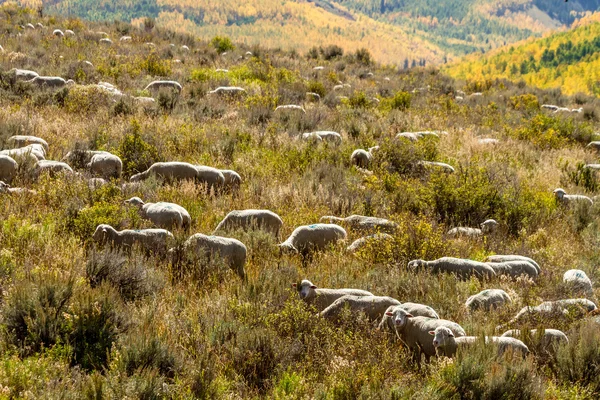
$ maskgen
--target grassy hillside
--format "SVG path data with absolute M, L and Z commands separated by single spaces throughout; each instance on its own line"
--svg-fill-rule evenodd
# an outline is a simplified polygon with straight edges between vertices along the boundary
M 45 17 L 9 6 L 0 9 L 0 149 L 11 135 L 37 135 L 50 143 L 46 159 L 59 160 L 75 149 L 105 150 L 121 156 L 124 176 L 99 187 L 89 186 L 87 169 L 72 165 L 80 175 L 32 177 L 28 165 L 22 165 L 12 185 L 32 189 L 37 193 L 0 194 L 0 398 L 90 398 L 457 399 L 596 399 L 599 393 L 600 337 L 596 316 L 577 319 L 577 311 L 541 321 L 539 326 L 564 330 L 571 340 L 558 348 L 556 357 L 534 352 L 526 358 L 498 357 L 480 344 L 453 360 L 439 358 L 418 368 L 399 341 L 360 315 L 344 313 L 338 322 L 326 321 L 300 300 L 290 284 L 306 278 L 321 287 L 351 287 L 433 307 L 442 317 L 457 322 L 471 335 L 491 334 L 524 306 L 581 295 L 561 282 L 564 270 L 581 267 L 595 283 L 599 278 L 600 206 L 567 208 L 557 204 L 551 192 L 556 188 L 592 196 L 600 193 L 598 178 L 580 165 L 598 159 L 585 145 L 597 137 L 599 105 L 595 97 L 572 97 L 502 81 L 494 82 L 483 95 L 455 101 L 460 85 L 433 68 L 401 72 L 369 62 L 368 51 L 308 55 L 217 40 L 209 41 L 163 29 Z M 121 253 L 96 245 L 91 238 L 98 224 L 107 223 L 120 230 L 153 227 L 124 201 L 134 195 L 148 202 L 168 201 L 185 206 L 192 218 L 191 231 L 173 230 L 177 244 L 195 233 L 211 234 L 224 215 L 235 209 L 271 209 L 284 221 L 280 239 L 261 231 L 221 232 L 247 245 L 246 282 L 216 259 L 189 260 L 149 255 L 137 248 Z M 343 245 L 333 246 L 307 259 L 281 253 L 277 245 L 299 225 L 317 223 L 322 215 L 371 215 L 390 219 L 399 225 L 391 241 L 350 255 Z M 531 255 L 543 269 L 538 279 L 497 277 L 487 282 L 406 269 L 409 260 L 453 256 L 481 260 L 492 253 Z M 209 192 L 191 182 L 169 184 L 157 178 L 123 187 L 130 177 L 155 162 L 175 160 L 236 170 L 244 181 L 236 193 Z M 513 302 L 490 313 L 466 313 L 465 299 L 486 288 L 504 288 Z M 443 234 L 454 226 L 475 226 L 489 217 L 501 223 L 496 234 L 476 240 L 448 240 Z M 76 84 L 57 90 L 36 89 L 31 83 L 17 81 L 12 67 L 75 80 Z M 180 95 L 162 90 L 152 105 L 139 105 L 131 96 L 150 96 L 143 88 L 154 79 L 173 79 L 184 85 Z M 315 130 L 336 130 L 344 137 L 341 144 L 305 142 L 298 135 Z M 379 145 L 369 172 L 350 165 L 352 151 Z M 399 131 L 445 130 L 449 134 L 414 142 L 393 139 Z M 220 85 L 237 85 L 247 89 L 244 97 L 223 98 L 206 94 Z M 539 110 L 542 103 L 584 107 L 585 113 L 560 115 Z M 449 162 L 456 170 L 451 174 L 421 168 L 420 160 Z M 109 81 L 126 95 L 117 98 L 93 84 Z M 306 113 L 274 109 L 285 104 L 303 104 Z M 76 36 L 59 39 L 51 33 L 56 29 L 72 29 Z M 103 30 L 114 42 L 111 47 L 98 43 Z M 347 245 L 364 234 L 348 229 Z M 480 138 L 497 138 L 497 145 L 480 144 Z M 306 92 L 320 93 L 320 102 L 307 99 Z M 19 28 L 41 22 L 45 29 Z M 133 37 L 130 42 L 118 41 L 124 33 Z
M 504 78 L 516 81 L 523 80 L 528 84 L 544 88 L 559 88 L 566 94 L 582 93 L 600 95 L 600 22 L 596 22 L 598 15 L 589 18 L 576 28 L 567 32 L 558 33 L 539 40 L 532 40 L 526 43 L 506 48 L 484 56 L 468 58 L 447 68 L 448 73 L 457 78 L 481 82 L 494 77 Z

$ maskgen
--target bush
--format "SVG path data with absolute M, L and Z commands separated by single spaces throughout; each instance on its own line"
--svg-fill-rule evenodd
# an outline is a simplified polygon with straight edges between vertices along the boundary
M 331 60 L 342 56 L 344 52 L 342 48 L 337 45 L 331 45 L 324 48 L 320 47 L 320 52 L 325 60 Z
M 265 329 L 243 329 L 237 333 L 236 345 L 232 345 L 231 351 L 235 370 L 243 377 L 245 381 L 251 388 L 256 389 L 263 393 L 269 389 L 271 383 L 270 379 L 277 373 L 277 367 L 279 362 L 279 358 L 276 351 L 275 340 L 273 333 Z
M 122 344 L 120 360 L 127 375 L 130 376 L 155 371 L 168 378 L 173 378 L 178 370 L 178 362 L 176 359 L 172 348 L 160 338 L 150 328 L 150 332 L 138 332 L 130 334 Z
M 372 60 L 372 57 L 369 51 L 365 48 L 362 48 L 355 51 L 355 57 L 358 63 L 362 64 L 367 66 L 371 64 Z
M 145 141 L 141 135 L 141 127 L 135 118 L 131 120 L 131 132 L 125 135 L 120 143 L 116 153 L 121 159 L 123 163 L 123 176 L 130 176 L 136 173 L 144 171 L 150 167 L 154 163 L 159 161 L 158 152 L 155 146 Z
M 590 125 L 576 122 L 573 118 L 563 118 L 550 116 L 540 113 L 533 117 L 524 121 L 524 126 L 515 130 L 509 130 L 508 134 L 519 139 L 528 141 L 541 148 L 549 148 L 556 149 L 567 145 L 572 142 L 588 143 L 591 139 L 593 135 L 593 130 Z
M 151 76 L 155 76 L 166 77 L 171 75 L 172 71 L 171 64 L 169 60 L 161 60 L 155 52 L 151 52 L 147 57 L 140 62 L 140 67 L 145 71 Z
M 230 39 L 227 37 L 215 36 L 211 41 L 212 46 L 213 46 L 218 53 L 221 53 L 234 50 L 234 46 Z
M 593 321 L 583 323 L 573 334 L 569 335 L 569 343 L 559 348 L 557 355 L 557 377 L 563 381 L 580 384 L 589 388 L 595 393 L 600 392 L 600 339 L 597 322 Z

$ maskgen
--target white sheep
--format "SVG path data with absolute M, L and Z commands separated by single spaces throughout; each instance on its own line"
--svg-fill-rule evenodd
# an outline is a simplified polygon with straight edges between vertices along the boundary
M 181 228 L 188 230 L 191 226 L 191 217 L 187 210 L 182 206 L 172 203 L 165 202 L 151 203 L 145 203 L 138 197 L 132 197 L 131 199 L 125 200 L 125 204 L 132 205 L 138 207 L 142 218 L 148 219 L 158 227 L 166 229 Z
M 115 178 L 119 178 L 121 175 L 123 166 L 120 158 L 113 154 L 106 152 L 102 152 L 91 156 L 90 162 L 85 165 L 93 175 L 96 175 L 106 179 Z
M 222 258 L 227 266 L 233 270 L 243 279 L 245 279 L 245 272 L 244 268 L 247 255 L 247 248 L 241 241 L 231 238 L 216 236 L 209 236 L 198 233 L 189 237 L 183 245 L 183 250 L 185 253 L 192 252 L 195 256 L 206 257 L 213 260 L 215 256 Z
M 374 146 L 367 150 L 361 149 L 357 149 L 353 151 L 350 158 L 351 164 L 357 166 L 361 168 L 368 169 L 372 161 L 374 151 L 378 150 L 379 146 Z
M 174 241 L 173 235 L 168 231 L 164 229 L 153 229 L 127 230 L 117 231 L 112 226 L 105 224 L 100 224 L 96 229 L 93 235 L 94 241 L 100 245 L 109 245 L 115 248 L 123 248 L 129 250 L 135 245 L 140 245 L 146 252 L 161 254 L 165 253 L 170 243 Z
M 39 160 L 36 167 L 35 172 L 36 176 L 40 175 L 47 172 L 51 177 L 55 177 L 59 174 L 71 174 L 74 172 L 71 167 L 67 164 L 63 162 L 59 161 L 47 160 Z
M 504 275 L 509 276 L 513 278 L 517 278 L 523 275 L 527 276 L 535 280 L 538 277 L 539 273 L 538 271 L 532 263 L 526 260 L 511 260 L 513 261 L 497 262 L 488 262 L 487 265 L 491 267 L 495 272 L 497 276 Z
M 499 263 L 497 262 L 520 261 L 527 261 L 533 265 L 539 273 L 541 273 L 541 269 L 538 263 L 532 259 L 528 257 L 519 255 L 489 255 L 483 262 L 492 262 Z
M 406 302 L 399 305 L 393 305 L 388 308 L 382 317 L 378 327 L 379 331 L 388 331 L 396 337 L 395 318 L 396 315 L 400 309 L 414 316 L 418 316 L 436 319 L 441 319 L 434 309 L 426 305 L 420 304 L 418 303 Z
M 394 237 L 388 234 L 384 233 L 378 233 L 370 235 L 355 240 L 351 245 L 346 248 L 346 252 L 355 253 L 365 248 L 369 248 L 369 246 L 378 247 L 383 246 L 394 243 Z
M 593 205 L 592 199 L 586 196 L 582 195 L 567 195 L 565 191 L 560 188 L 556 188 L 553 192 L 557 200 L 562 204 L 566 205 L 581 204 L 587 206 Z
M 146 179 L 154 175 L 163 179 L 168 182 L 184 180 L 191 180 L 195 181 L 198 174 L 197 166 L 183 162 L 173 162 L 160 162 L 152 164 L 146 171 L 133 175 L 130 179 L 131 182 L 138 182 Z
M 490 279 L 496 276 L 495 272 L 490 266 L 485 263 L 467 259 L 462 259 L 451 257 L 444 257 L 439 259 L 431 261 L 419 260 L 413 260 L 408 263 L 408 269 L 412 269 L 416 270 L 421 269 L 425 269 L 432 273 L 449 273 L 454 274 L 459 278 L 464 279 L 468 279 L 472 276 Z
M 75 32 L 72 30 L 67 29 L 66 31 L 65 29 L 65 33 L 64 31 L 65 36 L 73 37 L 75 36 Z
M 132 41 L 132 37 L 130 36 L 124 36 L 120 37 L 119 41 L 122 42 L 130 42 Z
M 0 194 L 34 194 L 38 193 L 36 191 L 24 188 L 13 188 L 8 184 L 2 181 L 0 181 Z
M 320 222 L 325 223 L 334 223 L 345 226 L 354 231 L 365 233 L 378 233 L 376 232 L 392 234 L 395 233 L 398 227 L 398 224 L 387 219 L 382 218 L 357 215 L 352 215 L 344 218 L 333 216 L 324 216 L 320 218 Z
M 190 48 L 186 45 L 182 45 L 181 48 L 182 51 L 189 52 L 190 50 Z
M 508 325 L 522 324 L 526 323 L 533 324 L 540 324 L 546 321 L 567 317 L 571 319 L 583 318 L 588 313 L 597 310 L 597 306 L 589 300 L 585 299 L 564 299 L 555 301 L 546 301 L 536 306 L 524 306 L 515 316 L 515 317 L 506 324 L 499 326 L 502 327 Z
M 571 287 L 570 288 L 578 292 L 583 292 L 587 296 L 593 296 L 593 292 L 592 283 L 590 279 L 584 271 L 577 269 L 572 269 L 565 272 L 563 276 L 563 282 Z
M 320 101 L 321 97 L 319 94 L 312 92 L 307 92 L 306 95 L 308 97 L 315 101 Z
M 315 139 L 318 140 L 327 141 L 336 144 L 340 144 L 343 140 L 342 136 L 338 132 L 330 131 L 315 131 L 317 132 L 303 133 L 302 139 L 307 140 Z
M 246 92 L 246 90 L 240 87 L 217 87 L 217 88 L 213 90 L 208 92 L 209 95 L 215 94 L 218 95 L 231 95 L 229 96 L 238 95 Z
M 427 168 L 429 167 L 433 167 L 442 169 L 443 172 L 448 173 L 454 173 L 455 171 L 454 167 L 446 163 L 421 160 L 416 164 Z
M 113 43 L 111 39 L 107 38 L 101 38 L 100 40 L 99 38 L 99 43 L 104 45 L 111 46 Z
M 390 306 L 395 305 L 400 305 L 400 302 L 390 297 L 384 296 L 377 296 L 369 295 L 365 296 L 345 295 L 336 300 L 330 305 L 322 311 L 320 312 L 320 316 L 326 319 L 332 320 L 337 318 L 342 311 L 347 307 L 351 310 L 352 313 L 364 313 L 370 321 L 375 321 L 380 320 Z
M 484 145 L 491 144 L 493 145 L 498 144 L 501 142 L 497 139 L 493 138 L 480 138 L 479 140 L 478 138 L 478 143 Z
M 67 81 L 61 77 L 41 76 L 37 76 L 32 79 L 25 82 L 31 83 L 41 88 L 52 88 L 54 89 L 61 88 L 67 85 Z
M 240 175 L 236 171 L 232 170 L 218 170 L 223 174 L 224 180 L 223 184 L 225 189 L 234 192 L 238 190 L 242 183 L 242 179 Z
M 8 183 L 12 182 L 12 181 L 17 174 L 19 166 L 15 160 L 9 156 L 5 155 L 0 155 L 0 180 L 4 181 L 4 182 Z
M 283 222 L 277 214 L 271 211 L 267 210 L 247 209 L 249 210 L 236 210 L 229 212 L 223 220 L 216 227 L 215 232 L 240 228 L 245 229 L 261 229 L 269 232 L 278 237 L 280 230 L 283 225 Z
M 0 155 L 6 155 L 11 157 L 21 163 L 25 163 L 28 161 L 35 163 L 40 160 L 45 160 L 45 150 L 41 145 L 37 144 L 33 144 L 13 149 L 4 150 L 0 151 Z
M 331 245 L 334 245 L 338 242 L 346 239 L 347 233 L 341 226 L 333 224 L 322 224 L 318 224 L 306 225 L 297 227 L 288 238 L 288 239 L 279 245 L 281 250 L 306 255 L 314 251 L 322 250 Z
M 452 321 L 419 316 L 414 316 L 406 311 L 401 309 L 396 309 L 396 312 L 391 315 L 393 318 L 396 334 L 413 353 L 413 359 L 419 362 L 423 353 L 427 362 L 431 357 L 436 356 L 436 351 L 430 333 L 439 327 L 445 327 L 449 329 L 455 337 L 461 337 L 466 335 L 464 329 L 458 324 Z
M 521 338 L 536 354 L 555 354 L 558 346 L 569 343 L 569 340 L 565 333 L 556 329 L 532 329 L 528 331 L 522 331 L 518 329 L 514 329 L 504 332 L 501 337 Z
M 541 108 L 546 109 L 553 111 L 557 111 L 559 108 L 558 106 L 554 105 L 547 104 L 543 104 L 542 103 Z
M 20 81 L 29 81 L 39 76 L 39 74 L 38 73 L 34 71 L 21 69 L 16 69 L 16 68 L 11 70 L 11 72 L 14 72 L 16 79 Z
M 509 295 L 504 290 L 498 289 L 486 289 L 478 293 L 469 297 L 465 303 L 466 308 L 471 312 L 481 309 L 487 311 L 500 307 L 507 303 L 511 303 L 512 301 Z
M 165 80 L 159 80 L 149 83 L 144 89 L 144 90 L 153 91 L 157 91 L 164 88 L 168 89 L 172 89 L 178 92 L 179 93 L 181 93 L 182 89 L 182 85 L 179 83 L 175 81 Z
M 486 234 L 492 233 L 497 229 L 498 223 L 493 219 L 488 219 L 480 224 L 480 228 L 460 227 L 452 228 L 445 234 L 450 238 L 466 237 L 473 238 L 480 237 Z
M 456 354 L 458 347 L 463 348 L 474 344 L 482 339 L 486 345 L 493 345 L 498 347 L 498 356 L 502 356 L 506 352 L 510 350 L 515 354 L 519 354 L 524 357 L 529 353 L 529 348 L 520 340 L 510 337 L 487 337 L 483 338 L 474 336 L 469 336 L 455 337 L 454 333 L 448 328 L 441 326 L 428 333 L 433 336 L 432 343 L 435 348 L 438 355 L 442 355 L 448 357 L 452 357 Z
M 600 151 L 600 141 L 593 141 L 589 143 L 588 143 L 586 147 L 590 148 L 597 151 Z
M 313 305 L 319 312 L 324 310 L 328 307 L 335 301 L 341 297 L 346 295 L 361 296 L 373 296 L 372 293 L 364 290 L 345 288 L 339 289 L 319 288 L 311 282 L 307 280 L 302 280 L 300 284 L 294 283 L 292 285 L 298 292 L 300 299 L 309 305 Z
M 305 114 L 306 113 L 305 109 L 302 106 L 291 104 L 287 105 L 281 105 L 276 107 L 275 111 L 284 111 L 288 110 L 295 111 L 300 111 Z
M 35 136 L 21 135 L 16 135 L 8 138 L 7 143 L 13 147 L 11 148 L 16 148 L 23 147 L 27 146 L 31 144 L 38 144 L 43 146 L 45 153 L 49 151 L 49 146 L 47 142 L 43 139 Z
M 63 38 L 65 36 L 62 30 L 58 29 L 56 29 L 53 31 L 53 35 L 58 37 Z

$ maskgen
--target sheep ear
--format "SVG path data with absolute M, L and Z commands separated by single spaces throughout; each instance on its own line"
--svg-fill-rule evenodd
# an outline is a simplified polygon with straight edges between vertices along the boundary
M 406 315 L 407 318 L 412 318 L 413 316 L 413 315 L 409 313 L 407 314 Z
M 429 331 L 428 333 L 433 336 L 435 336 L 435 331 Z
M 393 316 L 393 313 L 391 312 L 386 312 L 385 314 L 388 316 Z
M 449 333 L 448 336 L 450 337 L 454 337 L 454 334 L 453 333 Z
M 311 285 L 310 288 L 313 289 L 317 289 L 317 286 L 315 285 Z
M 293 283 L 292 286 L 294 288 L 298 287 L 297 286 L 297 283 Z

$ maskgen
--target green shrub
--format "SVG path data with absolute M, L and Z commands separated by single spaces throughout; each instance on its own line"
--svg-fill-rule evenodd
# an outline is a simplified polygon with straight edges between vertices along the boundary
M 169 60 L 162 60 L 155 52 L 151 52 L 148 56 L 140 62 L 140 66 L 142 70 L 146 71 L 148 75 L 153 76 L 157 76 L 164 77 L 171 76 L 172 72 L 171 64 Z
M 331 60 L 335 58 L 341 57 L 344 53 L 343 49 L 340 46 L 336 45 L 330 45 L 326 47 L 325 48 L 321 47 L 320 52 L 325 60 Z
M 569 343 L 559 348 L 557 355 L 556 369 L 558 378 L 562 381 L 567 381 L 575 384 L 579 384 L 590 389 L 595 393 L 600 392 L 600 338 L 596 321 L 590 321 L 587 323 L 583 323 L 573 334 L 569 335 Z
M 127 375 L 130 376 L 155 371 L 168 378 L 173 378 L 178 370 L 178 361 L 175 356 L 172 347 L 159 337 L 150 329 L 150 331 L 141 333 L 138 332 L 129 334 L 120 348 L 121 356 L 120 360 Z
M 541 148 L 559 148 L 567 145 L 572 142 L 588 143 L 591 139 L 593 135 L 593 129 L 589 124 L 576 122 L 573 118 L 565 118 L 550 116 L 540 113 L 531 118 L 524 121 L 524 126 L 518 129 L 507 132 L 515 138 L 528 141 Z
M 367 66 L 371 64 L 372 60 L 372 58 L 371 54 L 368 49 L 364 48 L 362 48 L 355 51 L 355 57 L 358 63 L 362 64 Z
M 101 224 L 107 224 L 118 228 L 127 215 L 125 209 L 116 204 L 101 202 L 95 204 L 77 211 L 72 221 L 67 221 L 67 227 L 83 241 L 88 242 L 92 240 L 92 236 L 95 231 L 97 226 Z
M 236 344 L 231 343 L 231 348 L 234 370 L 241 375 L 248 386 L 263 393 L 269 389 L 271 384 L 271 379 L 277 372 L 277 368 L 279 360 L 276 350 L 275 338 L 271 331 L 263 329 L 241 329 L 237 335 Z
M 213 46 L 218 53 L 221 53 L 234 50 L 234 46 L 230 39 L 227 37 L 215 36 L 211 41 L 212 46 Z
M 132 119 L 131 124 L 131 131 L 123 137 L 116 152 L 123 162 L 123 175 L 130 176 L 136 173 L 144 171 L 150 167 L 154 163 L 159 161 L 158 152 L 155 146 L 147 142 L 141 135 L 141 127 L 136 119 Z

